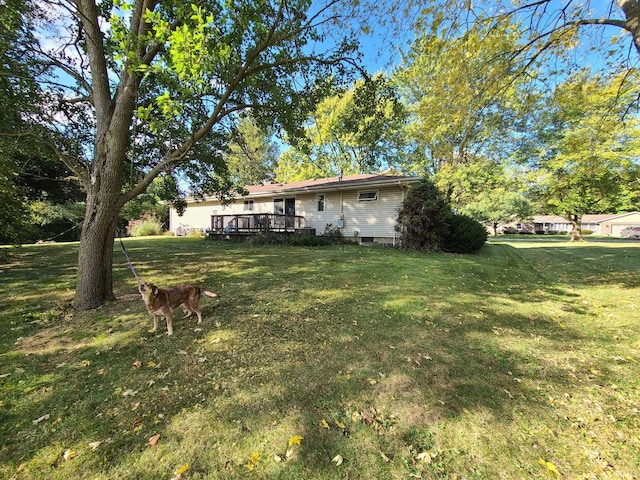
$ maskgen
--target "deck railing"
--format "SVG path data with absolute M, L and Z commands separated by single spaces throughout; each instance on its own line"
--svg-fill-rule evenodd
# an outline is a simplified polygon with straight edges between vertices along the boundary
M 261 214 L 220 215 L 211 215 L 211 233 L 244 233 L 246 234 L 253 233 L 280 232 L 278 233 L 293 232 L 305 228 L 305 219 L 303 216 L 293 215 L 263 213 Z

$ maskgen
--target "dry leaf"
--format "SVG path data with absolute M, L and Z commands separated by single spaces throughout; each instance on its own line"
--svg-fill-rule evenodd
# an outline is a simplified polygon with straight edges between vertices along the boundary
M 274 456 L 274 460 L 277 464 L 278 463 L 282 462 L 282 457 L 276 454 Z
M 561 477 L 561 475 L 559 471 L 555 465 L 551 462 L 546 461 L 542 458 L 539 458 L 539 463 L 546 468 L 548 474 L 553 476 L 560 477 Z
M 320 424 L 323 428 L 328 429 L 330 428 L 328 423 L 327 423 L 325 419 L 322 419 L 320 422 Z
M 288 442 L 289 447 L 291 447 L 293 445 L 299 445 L 301 444 L 301 440 L 305 437 L 299 436 L 301 435 L 298 435 L 291 437 Z
M 157 444 L 158 440 L 159 442 L 160 434 L 157 434 L 149 438 L 148 442 L 151 447 L 153 447 Z
M 346 430 L 346 428 L 345 424 L 337 420 L 335 420 L 335 425 L 344 430 L 345 428 Z
M 50 418 L 50 414 L 46 414 L 36 419 L 31 422 L 35 425 L 41 422 Z
M 63 459 L 64 461 L 68 461 L 76 457 L 76 452 L 70 449 L 67 449 L 63 454 Z
M 260 459 L 261 454 L 258 452 L 254 452 L 251 457 L 249 461 L 245 466 L 249 471 L 253 471 L 258 463 Z
M 186 463 L 182 465 L 176 470 L 175 475 L 179 476 L 189 470 L 189 464 L 186 464 Z
M 343 463 L 344 459 L 341 455 L 337 454 L 332 460 L 332 462 L 336 464 L 336 466 L 340 466 Z
M 133 365 L 134 367 L 139 368 L 142 366 L 142 362 L 138 360 L 133 363 Z
M 374 379 L 369 378 L 368 381 L 368 382 L 370 385 L 374 385 L 378 382 Z
M 92 450 L 96 450 L 101 444 L 103 442 L 99 441 L 95 441 L 88 444 L 88 445 Z

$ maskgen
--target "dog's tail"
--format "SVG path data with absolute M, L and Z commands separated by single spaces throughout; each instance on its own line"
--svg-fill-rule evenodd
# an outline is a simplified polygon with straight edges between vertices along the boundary
M 201 289 L 201 293 L 209 297 L 214 298 L 219 298 L 219 296 L 217 293 L 205 290 L 206 289 Z

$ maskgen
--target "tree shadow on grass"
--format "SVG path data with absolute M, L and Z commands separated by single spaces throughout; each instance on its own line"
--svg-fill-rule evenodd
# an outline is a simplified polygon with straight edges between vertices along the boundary
M 251 473 L 260 478 L 326 478 L 360 477 L 376 472 L 383 476 L 401 476 L 417 466 L 407 434 L 414 429 L 426 432 L 474 413 L 490 415 L 495 426 L 510 425 L 515 415 L 529 415 L 552 424 L 555 419 L 548 392 L 582 389 L 576 379 L 587 366 L 558 359 L 569 345 L 580 345 L 586 334 L 561 325 L 551 314 L 509 311 L 507 302 L 537 303 L 571 301 L 573 293 L 533 272 L 510 278 L 509 263 L 492 267 L 491 273 L 505 276 L 498 285 L 487 278 L 484 258 L 462 259 L 453 270 L 449 256 L 383 255 L 378 251 L 333 252 L 316 262 L 306 249 L 269 249 L 249 255 L 241 249 L 201 272 L 203 285 L 221 285 L 220 308 L 204 303 L 205 322 L 199 327 L 188 320 L 177 320 L 175 338 L 144 332 L 150 320 L 136 292 L 76 322 L 53 324 L 49 345 L 60 345 L 47 351 L 16 347 L 3 357 L 6 398 L 2 414 L 2 462 L 13 472 L 24 462 L 24 475 L 63 477 L 79 471 L 84 476 L 130 478 L 169 476 L 185 462 L 193 475 L 239 478 Z M 159 260 L 150 259 L 148 266 L 166 275 Z M 288 445 L 289 437 L 303 435 L 301 445 Z M 472 452 L 460 451 L 459 460 L 472 462 Z M 83 464 L 63 458 L 69 448 Z M 345 461 L 339 468 L 330 461 L 339 454 Z M 158 433 L 161 439 L 154 448 L 147 440 Z M 74 344 L 61 341 L 74 329 Z M 251 453 L 260 452 L 260 460 L 251 464 Z M 597 367 L 607 374 L 605 362 Z M 353 269 L 360 262 L 366 270 Z M 197 262 L 197 255 L 185 262 Z

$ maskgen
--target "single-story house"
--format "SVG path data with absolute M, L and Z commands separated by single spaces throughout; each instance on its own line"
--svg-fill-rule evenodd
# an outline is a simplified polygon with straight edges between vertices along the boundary
M 622 229 L 632 226 L 640 226 L 640 211 L 620 214 L 587 214 L 582 217 L 581 226 L 582 230 L 591 230 L 595 235 L 616 236 L 620 236 Z M 563 217 L 555 215 L 535 215 L 529 220 L 525 221 L 515 222 L 501 226 L 499 230 L 503 232 L 518 233 L 569 233 L 572 229 L 572 225 Z
M 181 216 L 171 207 L 169 218 L 170 229 L 176 234 L 193 229 L 205 231 L 212 235 L 229 236 L 242 236 L 264 231 L 323 234 L 328 229 L 339 229 L 344 237 L 360 242 L 396 243 L 399 237 L 395 229 L 398 214 L 410 186 L 420 181 L 420 177 L 377 174 L 356 175 L 309 180 L 287 183 L 269 183 L 246 187 L 247 195 L 235 197 L 230 204 L 224 205 L 216 198 L 206 198 L 200 201 L 188 198 L 186 212 Z

